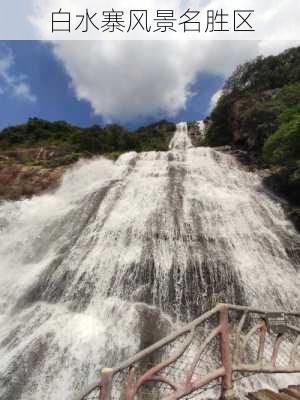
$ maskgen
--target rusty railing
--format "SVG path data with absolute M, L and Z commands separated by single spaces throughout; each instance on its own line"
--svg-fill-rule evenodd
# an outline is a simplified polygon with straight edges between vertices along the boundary
M 213 309 L 174 333 L 152 345 L 114 368 L 102 368 L 100 379 L 92 384 L 83 393 L 74 399 L 79 400 L 86 400 L 95 399 L 104 400 L 119 399 L 130 400 L 147 398 L 143 391 L 143 387 L 147 386 L 151 399 L 175 400 L 186 398 L 217 381 L 221 387 L 220 399 L 236 399 L 234 383 L 234 374 L 244 375 L 248 373 L 300 373 L 300 312 L 270 312 L 248 307 L 223 304 L 219 304 Z M 203 364 L 203 356 L 211 351 L 207 358 L 216 358 L 212 370 L 207 370 Z M 209 350 L 214 341 L 215 347 Z M 151 358 L 152 364 L 146 361 Z

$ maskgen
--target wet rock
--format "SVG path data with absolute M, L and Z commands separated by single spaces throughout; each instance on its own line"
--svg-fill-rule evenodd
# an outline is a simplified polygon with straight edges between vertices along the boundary
M 13 164 L 15 165 L 0 166 L 0 199 L 5 200 L 16 200 L 25 197 L 30 197 L 41 193 L 47 190 L 53 189 L 57 187 L 65 170 L 65 167 L 59 167 L 52 169 L 46 168 L 39 166 L 26 166 L 18 164 Z

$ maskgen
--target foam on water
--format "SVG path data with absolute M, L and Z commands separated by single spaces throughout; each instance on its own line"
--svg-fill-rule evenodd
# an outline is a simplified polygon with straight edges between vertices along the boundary
M 168 152 L 129 153 L 121 156 L 116 163 L 101 158 L 79 163 L 65 175 L 60 187 L 57 191 L 27 200 L 3 203 L 0 208 L 0 398 L 4 400 L 54 400 L 66 398 L 98 376 L 100 367 L 117 363 L 169 332 L 172 327 L 171 319 L 177 322 L 190 320 L 221 301 L 277 309 L 296 309 L 300 301 L 299 278 L 299 236 L 285 217 L 281 205 L 265 192 L 261 180 L 256 174 L 244 171 L 232 156 L 209 148 L 194 148 L 188 135 L 187 124 L 183 123 L 178 126 Z

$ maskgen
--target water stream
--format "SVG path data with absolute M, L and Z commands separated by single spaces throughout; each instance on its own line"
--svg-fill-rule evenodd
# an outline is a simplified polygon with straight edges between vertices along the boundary
M 115 364 L 155 341 L 185 321 L 189 321 L 220 302 L 290 310 L 299 308 L 300 299 L 299 236 L 284 214 L 281 204 L 266 192 L 259 176 L 243 169 L 233 156 L 210 148 L 193 147 L 187 131 L 187 124 L 183 123 L 178 126 L 168 152 L 126 153 L 115 163 L 102 158 L 80 162 L 65 174 L 59 190 L 30 199 L 3 203 L 0 209 L 0 400 L 52 400 L 69 399 L 72 394 L 95 379 L 101 366 Z

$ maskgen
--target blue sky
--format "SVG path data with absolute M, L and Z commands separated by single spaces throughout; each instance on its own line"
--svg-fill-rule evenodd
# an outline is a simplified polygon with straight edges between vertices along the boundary
M 64 120 L 80 126 L 88 126 L 94 124 L 105 124 L 108 119 L 93 107 L 93 101 L 85 100 L 78 100 L 78 93 L 70 75 L 66 69 L 66 64 L 54 54 L 53 46 L 49 43 L 34 41 L 1 41 L 0 46 L 0 128 L 25 122 L 29 117 L 36 117 L 51 120 Z M 138 110 L 135 116 L 132 111 L 127 119 L 124 115 L 119 118 L 116 110 L 115 115 L 109 117 L 109 122 L 119 122 L 131 129 L 164 118 L 176 122 L 184 120 L 198 120 L 206 116 L 208 112 L 210 101 L 214 93 L 222 87 L 224 80 L 224 75 L 199 71 L 188 85 L 189 94 L 184 105 L 184 109 L 181 107 L 171 114 L 168 109 L 159 111 L 149 108 L 146 113 L 142 113 Z M 6 75 L 1 74 L 1 59 L 10 56 L 9 65 L 6 69 Z M 101 81 L 98 92 L 101 97 Z M 134 90 L 138 93 L 138 87 Z
M 64 120 L 80 126 L 117 122 L 131 129 L 163 118 L 174 121 L 198 120 L 208 115 L 212 104 L 217 100 L 225 80 L 238 65 L 262 55 L 277 54 L 285 49 L 299 44 L 299 23 L 293 0 L 288 0 L 284 4 L 275 0 L 266 8 L 262 1 L 253 0 L 259 36 L 251 36 L 251 40 L 240 40 L 230 36 L 231 40 L 221 40 L 219 35 L 216 40 L 189 40 L 184 36 L 180 36 L 181 40 L 99 40 L 98 32 L 95 40 L 86 41 L 60 40 L 50 42 L 32 41 L 0 41 L 0 129 L 6 126 L 25 122 L 30 116 L 53 120 Z M 4 5 L 0 18 L 0 38 L 52 38 L 50 16 L 53 11 L 62 7 L 75 15 L 82 6 L 82 0 L 29 0 L 25 2 L 11 0 Z M 170 9 L 185 10 L 187 4 L 196 9 L 212 5 L 220 9 L 220 4 L 211 0 L 169 0 Z M 154 10 L 158 10 L 161 4 L 160 0 L 148 0 Z M 93 9 L 99 8 L 99 0 L 88 0 L 87 4 Z M 102 8 L 110 7 L 110 2 L 102 0 Z M 239 6 L 240 0 L 233 0 L 227 4 Z M 122 7 L 124 2 L 116 0 L 116 7 Z M 289 21 L 283 31 L 281 21 Z M 139 4 L 139 0 L 132 0 L 135 4 Z M 67 38 L 83 37 L 75 35 Z

